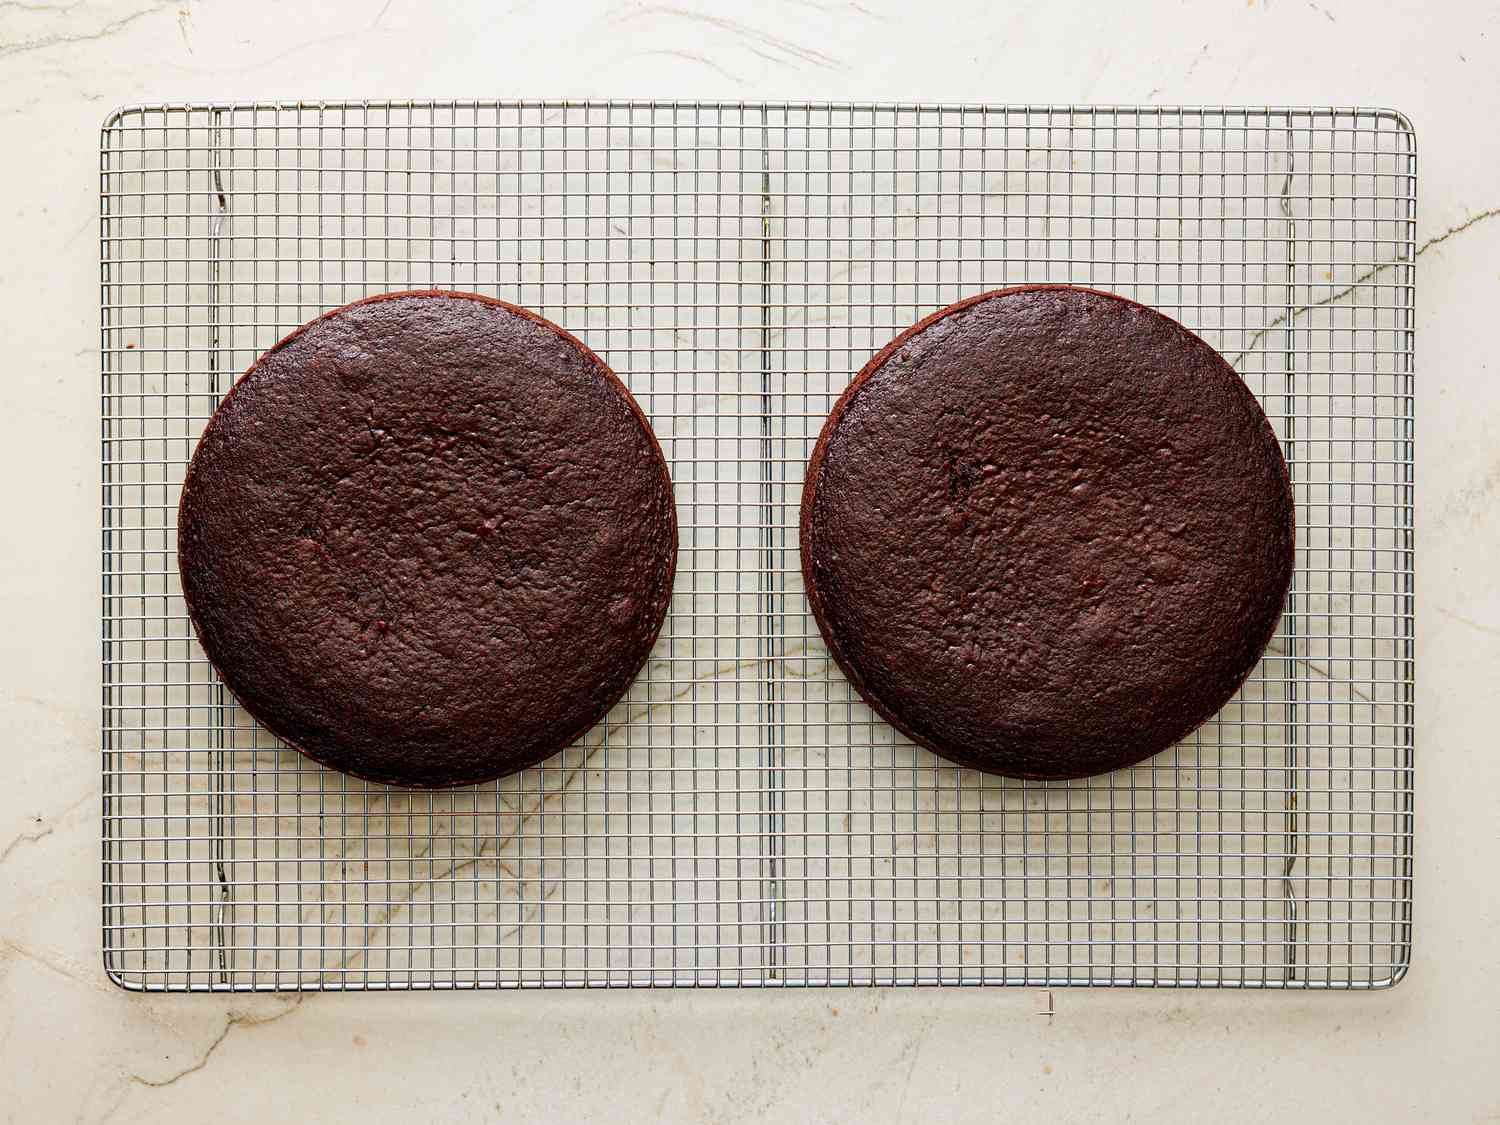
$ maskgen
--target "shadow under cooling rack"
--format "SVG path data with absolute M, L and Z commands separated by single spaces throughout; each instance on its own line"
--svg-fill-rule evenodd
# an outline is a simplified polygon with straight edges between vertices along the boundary
M 147 990 L 978 984 L 1377 988 L 1399 981 L 1410 955 L 1413 762 L 1412 452 L 1415 145 L 1405 119 L 1383 110 L 477 102 L 346 103 L 136 107 L 111 115 L 101 134 L 104 956 L 113 980 Z M 607 721 L 550 762 L 495 784 L 433 794 L 390 789 L 329 772 L 285 749 L 237 708 L 193 641 L 177 578 L 174 517 L 181 478 L 204 423 L 237 374 L 284 333 L 328 308 L 381 291 L 427 287 L 479 290 L 532 308 L 586 339 L 625 380 L 649 416 L 671 464 L 682 534 L 679 570 L 669 621 L 645 671 Z M 803 463 L 831 404 L 870 353 L 927 312 L 979 290 L 1040 281 L 1089 284 L 1141 300 L 1186 323 L 1229 357 L 1273 419 L 1293 474 L 1300 535 L 1293 592 L 1272 647 L 1241 693 L 1197 734 L 1134 769 L 1065 784 L 1010 781 L 961 770 L 915 748 L 874 717 L 830 663 L 802 593 L 796 533 Z

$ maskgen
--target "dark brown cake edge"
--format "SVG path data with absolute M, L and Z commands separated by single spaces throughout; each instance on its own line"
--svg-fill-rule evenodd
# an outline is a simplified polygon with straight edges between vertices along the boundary
M 501 773 L 430 783 L 373 775 L 317 756 L 266 719 L 234 691 L 229 679 L 208 651 L 194 606 L 186 594 L 187 583 L 183 577 L 183 512 L 191 491 L 198 450 L 237 391 L 267 358 L 322 321 L 359 306 L 410 297 L 444 297 L 470 300 L 507 310 L 548 329 L 579 350 L 621 394 L 649 442 L 670 498 L 671 532 L 670 552 L 664 586 L 665 592 L 646 653 L 620 691 L 609 700 L 579 728 L 560 741 L 553 755 L 567 748 L 598 724 L 629 690 L 650 659 L 650 654 L 665 623 L 674 585 L 679 543 L 679 533 L 674 491 L 669 466 L 652 426 L 626 385 L 586 343 L 557 324 L 528 309 L 503 300 L 471 292 L 424 288 L 378 294 L 333 308 L 294 329 L 265 351 L 241 374 L 213 412 L 198 439 L 181 488 L 177 513 L 177 558 L 180 581 L 194 637 L 202 653 L 226 689 L 249 715 L 288 747 L 324 767 L 368 782 L 402 788 L 424 790 L 452 789 L 497 780 L 531 767 Z
M 827 447 L 838 424 L 860 390 L 908 340 L 935 323 L 991 299 L 1028 292 L 1057 291 L 1084 292 L 1140 308 L 1208 349 L 1229 371 L 1238 390 L 1250 401 L 1261 424 L 1263 436 L 1275 453 L 1289 498 L 1293 496 L 1290 473 L 1280 443 L 1260 403 L 1233 366 L 1211 345 L 1181 323 L 1151 307 L 1111 292 L 1088 287 L 1059 284 L 1027 284 L 982 292 L 934 311 L 897 335 L 865 364 L 838 398 L 828 416 L 808 460 L 800 508 L 799 545 L 805 592 L 816 622 L 833 659 L 863 700 L 896 730 L 945 761 L 991 773 L 995 770 L 961 761 L 906 724 L 871 691 L 840 646 L 832 630 L 811 569 L 811 516 Z M 1236 682 L 1231 698 L 1238 693 L 1263 656 L 1279 624 L 1295 570 L 1296 530 L 1296 505 L 1291 502 L 1287 512 L 1293 561 L 1282 597 L 1282 607 L 1256 646 L 1258 655 Z M 1024 780 L 1067 780 L 1095 776 L 1094 770 L 1074 773 L 1008 773 L 1001 775 Z M 1144 761 L 1178 742 L 1211 720 L 1212 716 L 1186 724 L 1159 748 L 1135 761 Z

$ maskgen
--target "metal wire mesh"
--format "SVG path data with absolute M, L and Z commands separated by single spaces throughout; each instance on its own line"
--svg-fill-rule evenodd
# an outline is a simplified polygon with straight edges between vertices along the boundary
M 520 102 L 348 103 L 131 108 L 110 116 L 102 131 L 103 935 L 106 968 L 122 986 L 144 989 L 358 989 L 597 985 L 1063 984 L 1375 988 L 1400 980 L 1410 952 L 1412 754 L 1412 437 L 1415 157 L 1411 127 L 1392 111 Z M 324 770 L 276 743 L 226 696 L 192 637 L 177 581 L 174 525 L 179 484 L 201 428 L 233 378 L 282 334 L 326 309 L 379 291 L 432 286 L 479 290 L 533 308 L 585 338 L 626 381 L 650 417 L 673 468 L 682 549 L 672 613 L 648 668 L 604 724 L 549 763 L 496 784 L 431 794 L 388 789 Z M 961 770 L 916 749 L 871 715 L 829 661 L 801 590 L 796 531 L 803 464 L 830 405 L 866 357 L 903 327 L 960 296 L 1025 281 L 1082 282 L 1137 298 L 1189 324 L 1231 359 L 1273 418 L 1293 473 L 1300 525 L 1295 588 L 1273 647 L 1239 696 L 1192 738 L 1136 768 L 1074 783 L 1013 782 Z

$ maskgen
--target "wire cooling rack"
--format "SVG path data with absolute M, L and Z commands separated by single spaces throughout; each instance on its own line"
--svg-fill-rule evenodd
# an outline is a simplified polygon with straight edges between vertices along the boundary
M 155 990 L 471 988 L 525 986 L 980 984 L 1382 988 L 1402 978 L 1410 955 L 1413 753 L 1412 452 L 1415 157 L 1411 126 L 1393 111 L 568 102 L 350 102 L 129 108 L 111 115 L 102 130 L 103 942 L 107 972 L 124 987 Z M 193 639 L 177 581 L 174 522 L 181 477 L 206 419 L 239 372 L 285 332 L 328 308 L 381 291 L 422 287 L 473 289 L 531 307 L 581 336 L 623 377 L 649 415 L 671 463 L 682 532 L 673 609 L 647 670 L 603 724 L 551 762 L 496 784 L 430 794 L 386 788 L 327 771 L 279 745 L 227 696 Z M 796 535 L 803 463 L 833 401 L 873 350 L 932 309 L 990 287 L 1036 281 L 1085 283 L 1131 296 L 1184 321 L 1229 357 L 1263 403 L 1285 446 L 1299 509 L 1295 586 L 1273 646 L 1241 693 L 1195 736 L 1135 768 L 1072 783 L 1009 782 L 941 763 L 876 720 L 829 661 L 802 592 Z

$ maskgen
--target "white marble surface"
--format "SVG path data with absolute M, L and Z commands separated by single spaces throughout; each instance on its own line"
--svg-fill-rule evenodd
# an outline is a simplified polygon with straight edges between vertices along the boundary
M 1500 1007 L 1497 768 L 1490 707 L 1499 638 L 1499 401 L 1488 345 L 1500 290 L 1499 16 L 1494 5 L 1234 0 L 1210 4 L 931 6 L 787 0 L 758 5 L 581 3 L 561 26 L 539 3 L 450 2 L 435 13 L 409 0 L 314 5 L 0 0 L 0 151 L 7 155 L 0 219 L 0 324 L 9 349 L 0 448 L 7 509 L 0 555 L 0 728 L 10 783 L 0 788 L 0 1115 L 7 1121 L 389 1120 L 986 1121 L 1008 1114 L 1064 1120 L 1500 1120 L 1500 1083 L 1481 1074 L 1494 1059 L 1494 1014 Z M 221 998 L 133 996 L 110 985 L 99 965 L 98 698 L 97 125 L 122 102 L 365 96 L 521 96 L 535 95 L 1393 105 L 1415 121 L 1421 149 L 1418 374 L 1418 925 L 1414 968 L 1400 988 L 1373 996 L 1057 992 L 1050 999 L 1031 992 L 654 993 Z

